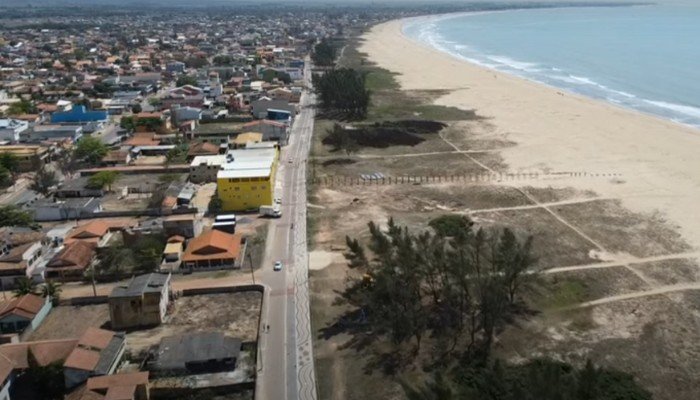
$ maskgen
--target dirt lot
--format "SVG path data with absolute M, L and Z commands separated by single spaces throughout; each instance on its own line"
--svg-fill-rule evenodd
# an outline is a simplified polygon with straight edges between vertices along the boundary
M 127 195 L 126 197 L 122 196 L 122 192 L 124 188 L 147 187 L 152 187 L 158 184 L 160 178 L 166 175 L 170 175 L 177 176 L 179 180 L 184 181 L 188 175 L 179 173 L 177 174 L 124 174 L 120 175 L 112 187 L 112 191 L 106 194 L 102 199 L 103 210 L 110 211 L 141 210 L 146 208 L 152 193 L 135 193 Z
M 28 340 L 43 340 L 73 338 L 79 338 L 89 327 L 93 327 L 109 329 L 109 309 L 107 304 L 99 304 L 95 305 L 75 306 L 60 306 L 53 308 L 41 324 L 38 329 L 31 334 Z
M 244 292 L 221 294 L 181 297 L 176 300 L 173 310 L 166 323 L 155 328 L 130 332 L 126 335 L 130 351 L 135 354 L 145 351 L 151 346 L 158 344 L 163 337 L 191 332 L 211 330 L 222 331 L 227 335 L 238 338 L 244 341 L 255 341 L 257 336 L 259 312 L 262 299 L 261 294 L 257 292 Z
M 181 297 L 176 300 L 165 324 L 154 328 L 130 332 L 127 335 L 128 347 L 132 354 L 137 354 L 158 343 L 162 337 L 195 331 L 212 330 L 223 331 L 228 335 L 241 339 L 245 342 L 251 342 L 256 340 L 260 307 L 262 299 L 261 294 L 256 292 L 235 293 Z M 80 337 L 88 327 L 95 327 L 109 329 L 109 309 L 107 304 L 81 306 L 60 306 L 53 309 L 35 332 L 30 336 L 29 340 L 42 340 Z

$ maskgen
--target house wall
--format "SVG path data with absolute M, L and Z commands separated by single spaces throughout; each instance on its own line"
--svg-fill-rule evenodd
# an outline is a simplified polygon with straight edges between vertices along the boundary
M 53 306 L 51 300 L 47 297 L 43 306 L 32 321 L 31 326 L 32 330 L 35 330 L 40 325 L 51 310 Z
M 232 269 L 236 267 L 236 259 L 213 259 L 209 260 L 202 260 L 186 262 L 184 264 L 184 269 L 194 271 L 211 270 Z
M 72 368 L 64 367 L 64 375 L 65 387 L 69 389 L 79 385 L 86 381 L 90 376 L 91 372 L 89 371 L 81 370 Z
M 12 376 L 10 376 L 3 384 L 1 389 L 0 390 L 0 400 L 10 400 L 10 389 L 12 381 Z
M 189 180 L 194 183 L 215 182 L 217 178 L 217 174 L 220 168 L 220 165 L 203 165 L 205 164 L 194 167 L 191 167 L 190 170 Z
M 138 327 L 154 326 L 162 323 L 164 319 L 169 301 L 169 284 L 159 293 L 147 293 L 140 297 L 116 298 L 110 298 L 109 303 L 111 325 L 113 329 L 124 329 Z
M 268 177 L 248 178 L 219 178 L 217 181 L 217 193 L 222 202 L 222 207 L 223 211 L 243 211 L 260 207 L 260 206 L 273 204 L 274 181 L 275 177 L 275 169 L 273 164 L 272 173 Z
M 0 330 L 3 334 L 10 333 L 19 333 L 32 324 L 30 319 L 14 315 L 9 315 L 4 318 L 0 319 Z

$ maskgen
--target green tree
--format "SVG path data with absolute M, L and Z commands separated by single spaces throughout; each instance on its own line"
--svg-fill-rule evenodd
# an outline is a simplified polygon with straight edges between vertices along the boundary
M 8 226 L 29 227 L 33 228 L 37 226 L 32 217 L 30 213 L 26 212 L 15 206 L 11 205 L 5 206 L 0 206 L 0 226 Z
M 54 306 L 58 305 L 60 298 L 60 294 L 62 291 L 61 284 L 51 280 L 47 280 L 41 289 L 42 297 L 46 298 L 50 298 Z
M 196 77 L 189 75 L 182 75 L 177 78 L 176 82 L 176 86 L 181 87 L 187 85 L 197 86 L 197 81 Z
M 77 170 L 78 164 L 74 152 L 63 150 L 58 156 L 56 160 L 56 164 L 61 172 L 64 176 L 69 177 Z
M 36 293 L 36 284 L 30 279 L 26 277 L 20 277 L 16 282 L 16 286 L 13 292 L 14 297 L 19 297 L 23 296 L 27 294 L 32 294 Z
M 4 167 L 13 177 L 19 172 L 20 164 L 19 158 L 13 153 L 5 152 L 0 152 L 0 166 Z
M 35 173 L 30 186 L 30 189 L 43 195 L 48 196 L 51 190 L 51 188 L 58 184 L 58 179 L 57 179 L 55 171 L 50 170 L 45 167 L 43 167 Z
M 107 188 L 108 192 L 112 190 L 112 185 L 115 183 L 119 176 L 119 173 L 115 171 L 101 171 L 89 177 L 88 183 L 88 187 L 95 189 L 100 189 Z
M 312 56 L 313 63 L 319 66 L 333 66 L 335 62 L 337 50 L 335 46 L 327 39 L 325 39 L 320 42 L 314 46 Z
M 327 130 L 324 142 L 332 143 L 334 151 L 344 151 L 348 156 L 355 153 L 360 150 L 360 145 L 358 143 L 352 136 L 352 131 L 344 129 L 339 123 L 335 123 L 333 127 Z
M 342 68 L 328 71 L 321 75 L 314 75 L 314 83 L 315 91 L 318 96 L 321 109 L 327 112 L 337 112 L 345 115 L 345 117 L 356 119 L 362 119 L 366 117 L 368 108 L 370 103 L 370 92 L 366 87 L 366 83 L 365 74 L 354 69 Z
M 11 173 L 4 166 L 0 165 L 0 188 L 4 188 L 12 185 L 13 181 Z
M 86 137 L 79 141 L 75 150 L 75 157 L 80 160 L 82 160 L 91 165 L 97 165 L 108 152 L 108 147 L 101 141 L 97 138 L 93 137 Z
M 141 105 L 139 104 L 135 104 L 130 108 L 132 108 L 132 112 L 136 114 L 143 112 L 141 111 L 143 110 Z
M 273 82 L 274 78 L 284 83 L 287 84 L 291 83 L 291 77 L 288 73 L 279 71 L 272 69 L 266 69 L 262 75 L 262 80 L 269 83 Z
M 185 143 L 176 145 L 174 148 L 170 149 L 166 155 L 166 164 L 168 165 L 172 164 L 185 163 L 187 159 L 188 147 Z
M 31 380 L 32 386 L 35 391 L 42 399 L 51 400 L 58 400 L 63 399 L 65 388 L 65 383 L 63 365 L 63 360 L 57 361 L 43 367 L 36 359 L 32 351 L 28 351 L 28 367 L 27 375 Z
M 13 115 L 30 114 L 36 113 L 36 108 L 33 103 L 27 100 L 22 99 L 18 102 L 11 103 L 8 109 L 7 114 L 13 116 Z

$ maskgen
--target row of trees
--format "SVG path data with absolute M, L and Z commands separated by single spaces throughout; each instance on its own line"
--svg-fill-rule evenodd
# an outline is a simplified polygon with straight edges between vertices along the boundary
M 375 334 L 386 335 L 396 345 L 414 340 L 416 354 L 420 349 L 421 341 L 428 333 L 437 340 L 439 351 L 435 359 L 441 359 L 461 347 L 468 356 L 488 355 L 496 330 L 516 308 L 516 299 L 523 282 L 534 275 L 527 273 L 535 261 L 531 253 L 532 237 L 520 240 L 508 229 L 488 234 L 483 228 L 474 232 L 472 222 L 464 217 L 456 216 L 456 230 L 438 229 L 415 234 L 390 219 L 386 231 L 373 223 L 369 223 L 370 239 L 368 248 L 363 247 L 356 239 L 346 238 L 349 251 L 347 255 L 350 266 L 365 271 L 364 278 L 352 281 L 342 296 L 345 301 L 360 311 Z M 373 256 L 369 258 L 367 249 Z
M 598 368 L 588 361 L 583 368 L 576 368 L 561 362 L 543 359 L 537 359 L 522 365 L 505 365 L 498 361 L 482 365 L 469 365 L 457 367 L 454 379 L 448 379 L 441 373 L 436 374 L 434 379 L 422 386 L 416 387 L 403 383 L 408 400 L 478 400 L 486 399 L 503 400 L 651 400 L 651 394 L 638 386 L 630 375 L 617 371 Z
M 314 49 L 311 56 L 314 63 L 319 66 L 331 66 L 335 65 L 335 61 L 337 56 L 337 48 L 327 39 L 325 39 L 320 42 L 314 46 Z
M 320 75 L 314 75 L 314 84 L 315 90 L 319 98 L 319 105 L 325 112 L 335 112 L 343 114 L 345 117 L 353 119 L 362 119 L 366 117 L 370 101 L 370 92 L 366 87 L 366 78 L 364 73 L 353 69 L 345 68 L 341 68 L 328 71 Z

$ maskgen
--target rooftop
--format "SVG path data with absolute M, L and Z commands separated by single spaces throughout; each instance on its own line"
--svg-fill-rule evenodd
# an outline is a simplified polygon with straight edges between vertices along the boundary
M 155 368 L 159 370 L 186 370 L 191 364 L 202 364 L 213 361 L 220 361 L 232 359 L 237 359 L 240 353 L 241 345 L 241 340 L 234 338 L 224 336 L 222 332 L 198 332 L 196 333 L 167 337 L 162 339 L 157 354 Z
M 116 286 L 112 291 L 109 298 L 128 297 L 137 297 L 141 296 L 145 293 L 160 293 L 163 287 L 169 283 L 170 275 L 153 273 L 134 277 L 133 277 L 129 283 L 125 285 Z

